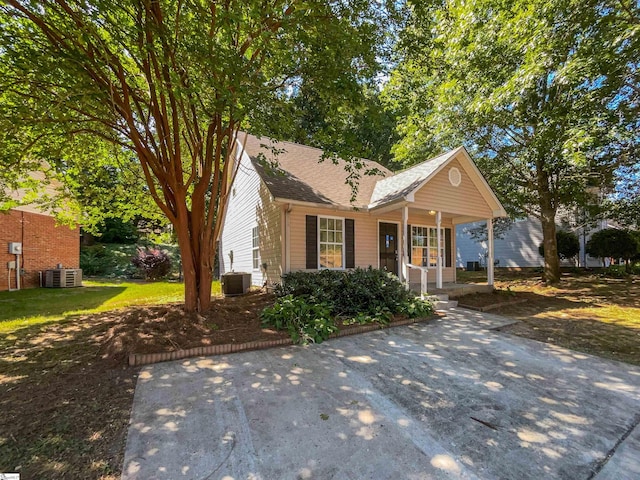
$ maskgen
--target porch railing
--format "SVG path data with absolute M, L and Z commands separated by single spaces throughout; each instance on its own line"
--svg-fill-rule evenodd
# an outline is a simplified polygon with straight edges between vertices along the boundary
M 419 266 L 411 264 L 407 264 L 408 269 L 415 269 L 421 271 L 421 281 L 420 296 L 423 301 L 428 294 L 427 289 L 427 279 L 428 267 Z M 410 285 L 409 276 L 407 274 L 407 285 Z

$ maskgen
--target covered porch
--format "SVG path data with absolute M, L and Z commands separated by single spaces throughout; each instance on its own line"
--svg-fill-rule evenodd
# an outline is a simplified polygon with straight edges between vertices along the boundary
M 398 239 L 395 253 L 398 274 L 407 287 L 422 294 L 444 290 L 446 285 L 452 296 L 477 291 L 492 291 L 494 282 L 494 251 L 493 224 L 494 218 L 506 216 L 506 212 L 490 187 L 463 147 L 454 150 L 380 181 L 376 185 L 369 208 L 382 221 L 386 218 L 394 218 L 398 226 Z M 486 221 L 488 236 L 487 285 L 457 285 L 454 257 L 456 225 L 478 221 Z M 385 245 L 381 234 L 380 253 L 381 267 L 383 260 L 382 252 L 389 244 L 387 236 Z

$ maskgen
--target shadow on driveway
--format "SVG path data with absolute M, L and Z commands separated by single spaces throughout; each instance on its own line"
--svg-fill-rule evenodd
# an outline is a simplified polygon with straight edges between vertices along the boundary
M 285 348 L 159 364 L 144 369 L 139 376 L 126 451 L 123 479 L 181 478 L 342 479 L 424 479 L 443 478 L 496 479 L 607 478 L 613 468 L 618 479 L 640 478 L 640 452 L 636 441 L 640 434 L 640 368 L 489 330 L 506 324 L 510 320 L 494 315 L 452 310 L 444 320 L 338 339 L 317 346 Z

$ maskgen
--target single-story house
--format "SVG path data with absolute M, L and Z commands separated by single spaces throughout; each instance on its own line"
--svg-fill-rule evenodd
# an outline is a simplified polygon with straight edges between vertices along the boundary
M 60 265 L 64 268 L 75 269 L 79 268 L 80 233 L 78 228 L 74 228 L 64 225 L 58 225 L 52 213 L 44 207 L 32 203 L 16 207 L 4 212 L 0 212 L 0 263 L 5 273 L 0 283 L 0 291 L 18 288 L 15 266 L 20 262 L 20 288 L 39 287 L 41 274 Z M 19 201 L 24 195 L 20 191 L 7 192 L 9 197 Z M 44 182 L 44 175 L 39 172 L 33 172 L 30 177 Z M 44 193 L 53 193 L 53 186 L 44 186 Z M 20 250 L 20 254 L 16 256 L 16 248 Z
M 318 149 L 290 142 L 279 142 L 242 133 L 237 137 L 231 185 L 219 246 L 220 274 L 232 271 L 252 272 L 252 284 L 259 285 L 276 283 L 287 272 L 304 270 L 365 268 L 370 266 L 391 271 L 412 286 L 420 287 L 422 275 L 426 273 L 428 282 L 441 289 L 444 283 L 456 283 L 455 225 L 481 220 L 492 222 L 494 218 L 506 215 L 505 210 L 465 149 L 460 147 L 395 174 L 376 162 L 363 160 L 356 196 L 347 182 L 350 174 L 348 163 L 342 160 L 321 160 L 323 152 Z M 493 285 L 493 272 L 490 268 L 487 282 Z M 375 168 L 376 175 L 363 174 Z

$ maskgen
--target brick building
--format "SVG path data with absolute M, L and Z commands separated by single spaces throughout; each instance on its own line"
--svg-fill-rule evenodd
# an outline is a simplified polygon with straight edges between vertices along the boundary
M 21 265 L 23 272 L 21 279 L 21 288 L 39 287 L 40 272 L 56 268 L 58 264 L 62 264 L 63 268 L 79 268 L 80 229 L 56 224 L 55 220 L 51 215 L 42 213 L 36 207 L 24 206 L 0 214 L 0 271 L 5 272 L 0 277 L 0 292 L 16 286 L 16 278 L 14 270 L 9 271 L 8 263 L 16 260 L 16 256 L 9 253 L 9 243 L 16 242 L 22 243 Z

